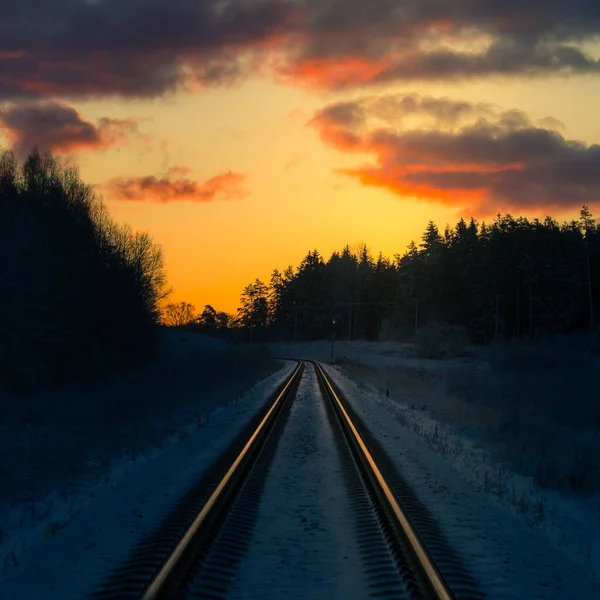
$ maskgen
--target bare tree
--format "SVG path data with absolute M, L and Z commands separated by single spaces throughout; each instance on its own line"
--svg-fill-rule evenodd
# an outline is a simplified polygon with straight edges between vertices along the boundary
M 196 319 L 195 308 L 193 304 L 182 301 L 178 303 L 170 303 L 166 305 L 162 315 L 162 320 L 164 324 L 170 327 L 177 327 L 186 325 L 192 322 Z

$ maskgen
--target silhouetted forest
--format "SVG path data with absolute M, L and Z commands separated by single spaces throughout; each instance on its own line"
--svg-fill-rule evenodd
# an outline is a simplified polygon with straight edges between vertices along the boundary
M 593 330 L 600 314 L 600 228 L 586 206 L 577 219 L 560 224 L 549 216 L 543 221 L 499 215 L 489 224 L 461 220 L 441 233 L 432 221 L 428 224 L 419 244 L 411 243 L 403 255 L 373 257 L 364 244 L 334 252 L 326 261 L 317 250 L 309 251 L 298 267 L 273 271 L 268 284 L 257 279 L 242 291 L 237 317 L 207 306 L 198 316 L 190 303 L 168 304 L 161 314 L 161 300 L 168 294 L 161 250 L 146 233 L 136 233 L 113 222 L 89 185 L 82 182 L 76 170 L 35 151 L 21 165 L 10 152 L 0 153 L 0 305 L 0 380 L 15 388 L 28 389 L 102 371 L 107 364 L 124 364 L 152 349 L 155 327 L 161 318 L 163 323 L 249 341 L 303 340 L 336 337 L 340 339 L 408 339 L 431 322 L 462 326 L 474 342 Z
M 441 233 L 433 222 L 429 222 L 419 244 L 411 243 L 405 253 L 391 259 L 380 255 L 375 259 L 364 244 L 352 251 L 348 246 L 326 260 L 315 250 L 308 253 L 296 269 L 290 266 L 284 271 L 274 270 L 268 285 L 258 279 L 243 290 L 237 323 L 245 329 L 247 338 L 256 340 L 311 339 L 335 336 L 341 339 L 399 339 L 413 337 L 417 330 L 432 322 L 451 324 L 465 328 L 471 341 L 481 343 L 500 338 L 507 339 L 591 330 L 600 311 L 600 230 L 587 207 L 583 207 L 578 219 L 561 224 L 549 217 L 542 221 L 500 214 L 490 223 L 461 220 Z
M 0 153 L 0 313 L 0 382 L 17 389 L 30 389 L 96 373 L 111 365 L 127 363 L 152 348 L 153 333 L 160 316 L 159 302 L 165 293 L 166 280 L 161 251 L 146 233 L 134 233 L 128 227 L 115 224 L 89 186 L 82 182 L 76 170 L 62 164 L 49 154 L 41 155 L 35 150 L 21 165 L 9 151 Z

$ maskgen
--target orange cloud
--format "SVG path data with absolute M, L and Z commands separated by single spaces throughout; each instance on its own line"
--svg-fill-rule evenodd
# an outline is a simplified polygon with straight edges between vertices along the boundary
M 318 131 L 323 141 L 343 152 L 374 155 L 375 163 L 336 171 L 356 179 L 365 185 L 383 188 L 399 196 L 407 196 L 463 207 L 467 204 L 473 212 L 483 215 L 509 210 L 534 207 L 571 208 L 600 202 L 600 146 L 566 139 L 556 130 L 534 125 L 525 114 L 519 111 L 500 111 L 492 106 L 413 96 L 391 96 L 332 104 L 319 111 L 308 124 Z M 419 115 L 426 125 L 419 128 L 402 128 L 402 121 L 408 115 Z M 396 122 L 389 123 L 392 114 Z
M 36 2 L 36 11 L 21 10 L 16 0 L 0 0 L 3 34 L 0 43 L 0 99 L 13 100 L 42 96 L 83 97 L 113 96 L 158 97 L 167 92 L 227 84 L 251 74 L 273 74 L 289 83 L 327 89 L 393 81 L 466 79 L 494 75 L 523 77 L 568 74 L 599 74 L 600 61 L 587 50 L 600 33 L 597 6 L 594 0 L 527 2 L 404 0 L 401 4 L 388 0 L 290 0 L 202 0 L 156 0 L 144 3 L 134 0 Z
M 11 51 L 0 51 L 0 61 L 23 58 L 27 55 L 25 51 L 19 50 L 13 50 Z
M 392 64 L 391 59 L 386 57 L 372 61 L 367 57 L 353 56 L 333 57 L 311 57 L 289 62 L 285 65 L 279 64 L 274 67 L 281 81 L 285 83 L 299 83 L 314 88 L 336 88 L 357 86 L 368 83 L 386 71 Z
M 128 178 L 120 177 L 111 179 L 103 186 L 111 199 L 126 201 L 152 201 L 164 203 L 176 201 L 210 202 L 220 199 L 238 199 L 247 196 L 248 192 L 240 187 L 247 175 L 229 171 L 218 174 L 201 183 L 181 177 L 192 170 L 186 166 L 174 166 L 161 176 L 149 176 Z
M 427 201 L 437 201 L 443 204 L 453 206 L 466 204 L 472 207 L 481 204 L 486 198 L 484 190 L 476 190 L 455 188 L 447 190 L 425 183 L 411 183 L 405 180 L 406 173 L 392 170 L 385 172 L 374 169 L 338 169 L 337 172 L 355 178 L 360 181 L 363 185 L 385 189 L 399 196 L 413 197 Z

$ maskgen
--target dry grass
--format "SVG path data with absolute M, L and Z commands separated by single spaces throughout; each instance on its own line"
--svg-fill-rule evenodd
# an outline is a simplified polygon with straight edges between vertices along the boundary
M 144 453 L 161 447 L 169 438 L 185 438 L 186 430 L 205 423 L 216 407 L 235 402 L 257 381 L 277 367 L 264 348 L 217 344 L 188 333 L 188 338 L 170 339 L 174 344 L 165 347 L 165 354 L 150 365 L 110 377 L 101 382 L 83 387 L 69 386 L 41 393 L 20 396 L 0 394 L 0 569 L 16 564 L 23 549 L 38 534 L 49 538 L 62 528 L 85 505 L 86 499 L 78 493 L 90 485 L 108 485 L 111 468 L 125 458 L 135 463 Z
M 437 359 L 450 357 L 461 356 L 467 349 L 469 345 L 469 340 L 467 332 L 465 328 L 447 323 L 439 322 L 431 322 L 418 331 L 416 338 L 415 345 L 417 356 L 425 358 Z
M 158 444 L 181 429 L 182 424 L 200 419 L 218 404 L 233 400 L 275 366 L 267 353 L 259 349 L 234 346 L 217 348 L 192 345 L 177 352 L 168 352 L 154 363 L 85 387 L 70 386 L 46 392 L 20 396 L 3 394 L 0 398 L 0 518 L 3 511 L 53 490 L 59 493 L 83 476 L 108 470 L 112 460 L 125 455 L 133 459 L 147 448 Z
M 532 477 L 540 487 L 567 493 L 587 494 L 600 491 L 600 471 L 596 457 L 600 446 L 599 430 L 600 424 L 600 371 L 589 355 L 583 341 L 574 337 L 553 342 L 539 343 L 514 343 L 497 345 L 490 350 L 491 373 L 447 373 L 445 394 L 455 402 L 450 417 L 459 426 L 485 429 L 485 443 L 496 457 L 511 464 L 521 473 Z
M 541 488 L 570 494 L 585 495 L 600 491 L 600 468 L 597 458 L 600 447 L 600 369 L 589 355 L 586 338 L 571 337 L 548 342 L 515 342 L 498 344 L 478 352 L 488 368 L 484 370 L 465 366 L 458 369 L 434 371 L 420 365 L 381 370 L 366 366 L 355 360 L 342 359 L 337 361 L 354 380 L 369 382 L 380 392 L 399 400 L 410 408 L 423 410 L 435 419 L 449 424 L 456 430 L 461 431 L 489 451 L 494 459 L 520 474 L 532 477 Z M 438 449 L 446 451 L 436 432 L 422 432 L 433 440 L 439 440 Z
M 503 504 L 511 507 L 529 527 L 542 531 L 599 577 L 596 516 L 600 507 L 600 374 L 600 359 L 589 356 L 588 338 L 564 338 L 549 342 L 504 343 L 485 348 L 471 348 L 472 359 L 425 360 L 417 358 L 410 348 L 397 352 L 393 362 L 386 361 L 384 349 L 364 348 L 362 357 L 357 347 L 353 360 L 344 359 L 337 361 L 346 375 L 357 383 L 401 425 L 413 431 L 478 489 L 494 496 Z

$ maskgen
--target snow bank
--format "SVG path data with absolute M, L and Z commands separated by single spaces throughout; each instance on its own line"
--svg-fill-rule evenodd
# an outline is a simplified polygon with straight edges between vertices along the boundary
M 5 395 L 0 398 L 0 569 L 17 566 L 27 548 L 51 538 L 67 526 L 73 517 L 88 507 L 97 490 L 107 485 L 114 486 L 170 447 L 205 425 L 215 412 L 243 398 L 247 389 L 278 366 L 264 350 L 234 345 L 202 335 L 176 332 L 166 335 L 163 353 L 153 363 L 88 386 L 71 386 L 21 397 Z
M 430 360 L 417 357 L 412 344 L 389 342 L 334 342 L 334 362 L 336 373 L 349 377 L 357 386 L 364 399 L 385 411 L 395 428 L 404 427 L 415 433 L 444 460 L 446 467 L 498 505 L 504 507 L 525 526 L 542 534 L 555 549 L 579 564 L 592 577 L 600 579 L 600 470 L 597 457 L 600 452 L 600 423 L 596 400 L 600 378 L 599 365 L 590 357 L 582 340 L 570 338 L 556 342 L 500 344 L 485 348 L 473 348 L 462 356 L 443 360 Z M 271 345 L 274 355 L 298 356 L 330 362 L 330 342 Z
M 552 600 L 557 598 L 577 600 L 600 597 L 600 587 L 590 574 L 589 563 L 569 560 L 570 552 L 559 543 L 550 545 L 546 530 L 524 526 L 522 515 L 505 504 L 493 489 L 484 487 L 485 475 L 479 480 L 469 476 L 476 472 L 491 474 L 495 466 L 484 452 L 473 447 L 466 447 L 462 453 L 462 460 L 455 460 L 455 445 L 460 439 L 442 428 L 442 423 L 429 421 L 434 430 L 413 428 L 405 409 L 370 386 L 347 379 L 337 367 L 324 367 L 338 384 L 368 428 L 376 437 L 399 471 L 412 486 L 463 560 L 490 600 L 521 600 L 527 598 Z M 519 485 L 519 479 L 506 473 L 508 485 Z M 520 495 L 523 491 L 517 487 L 512 492 Z M 432 436 L 437 436 L 437 443 L 432 443 Z

